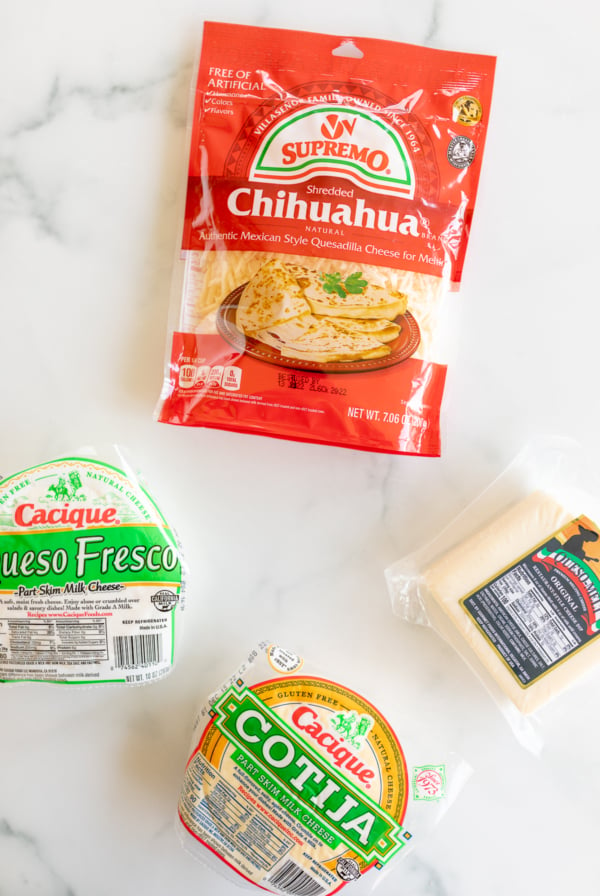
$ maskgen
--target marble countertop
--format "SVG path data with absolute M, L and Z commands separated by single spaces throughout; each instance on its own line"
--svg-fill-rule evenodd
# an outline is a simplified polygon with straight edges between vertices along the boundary
M 239 890 L 182 851 L 174 831 L 174 815 L 196 706 L 235 669 L 252 645 L 266 636 L 328 664 L 348 663 L 379 707 L 407 703 L 420 726 L 434 713 L 475 771 L 447 817 L 376 888 L 380 896 L 492 896 L 597 892 L 600 784 L 600 724 L 597 682 L 588 680 L 554 713 L 540 758 L 523 750 L 479 683 L 457 656 L 428 629 L 410 627 L 392 615 L 382 571 L 389 563 L 427 540 L 501 471 L 527 438 L 542 431 L 574 436 L 593 450 L 600 437 L 596 374 L 598 311 L 595 155 L 600 133 L 596 108 L 597 13 L 592 3 L 476 3 L 464 0 L 281 3 L 196 0 L 109 0 L 92 6 L 69 0 L 25 0 L 4 10 L 1 43 L 0 284 L 3 307 L 1 472 L 6 475 L 75 448 L 117 442 L 128 447 L 178 530 L 190 567 L 186 628 L 179 663 L 167 680 L 141 688 L 76 689 L 34 684 L 1 688 L 0 697 L 0 893 L 10 896 L 183 896 L 190 893 L 230 896 Z M 495 99 L 463 288 L 450 298 L 456 332 L 443 413 L 443 458 L 393 457 L 206 430 L 188 430 L 156 424 L 152 417 L 162 381 L 171 268 L 178 227 L 177 190 L 186 153 L 186 112 L 193 62 L 205 19 L 363 35 L 497 55 Z

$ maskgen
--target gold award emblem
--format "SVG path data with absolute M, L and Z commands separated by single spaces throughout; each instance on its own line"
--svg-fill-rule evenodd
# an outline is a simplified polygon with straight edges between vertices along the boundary
M 478 99 L 472 96 L 461 96 L 454 101 L 453 106 L 453 119 L 454 121 L 467 126 L 471 126 L 476 124 L 481 120 L 483 112 L 481 104 Z

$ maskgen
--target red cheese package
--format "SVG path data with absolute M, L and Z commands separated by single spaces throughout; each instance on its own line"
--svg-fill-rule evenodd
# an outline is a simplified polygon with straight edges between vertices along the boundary
M 440 411 L 446 371 L 437 342 L 443 294 L 460 282 L 478 184 L 489 117 L 495 61 L 493 57 L 434 50 L 394 42 L 206 22 L 191 106 L 191 141 L 182 244 L 175 264 L 166 375 L 156 418 L 165 423 L 211 427 L 377 451 L 435 456 L 440 455 Z

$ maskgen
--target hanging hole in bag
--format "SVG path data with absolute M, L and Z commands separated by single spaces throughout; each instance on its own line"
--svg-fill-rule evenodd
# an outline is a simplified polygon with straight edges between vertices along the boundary
M 364 54 L 354 43 L 350 38 L 345 40 L 342 40 L 338 47 L 332 50 L 332 55 L 350 58 L 363 58 Z

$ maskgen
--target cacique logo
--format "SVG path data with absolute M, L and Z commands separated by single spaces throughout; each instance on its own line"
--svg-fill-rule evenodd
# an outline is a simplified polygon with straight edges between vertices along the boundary
M 339 106 L 317 106 L 290 114 L 263 137 L 252 163 L 249 175 L 249 180 L 265 183 L 300 183 L 320 175 L 337 176 L 373 192 L 413 198 L 415 191 L 415 177 L 409 154 L 399 133 L 382 117 L 370 111 Z
M 112 526 L 119 525 L 118 510 L 115 506 L 86 506 L 86 496 L 78 470 L 71 470 L 68 474 L 56 476 L 48 487 L 44 501 L 56 505 L 49 507 L 31 502 L 17 504 L 14 513 L 15 526 L 22 528 L 29 528 L 43 526 L 79 529 L 95 526 Z
M 65 526 L 75 529 L 80 529 L 93 526 L 112 526 L 119 525 L 118 510 L 114 507 L 97 507 L 71 506 L 68 502 L 58 507 L 48 508 L 37 506 L 33 503 L 25 503 L 17 505 L 14 514 L 14 521 L 16 526 L 22 528 L 28 528 L 40 526 Z

